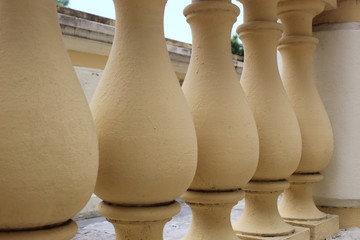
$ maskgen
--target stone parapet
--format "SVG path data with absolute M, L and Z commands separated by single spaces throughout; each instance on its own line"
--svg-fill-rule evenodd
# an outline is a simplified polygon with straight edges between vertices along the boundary
M 115 32 L 115 20 L 87 13 L 67 8 L 58 7 L 58 14 L 64 42 L 74 66 L 100 69 L 104 69 L 111 49 Z M 170 39 L 166 39 L 167 48 L 172 64 L 174 70 L 179 80 L 180 84 L 183 82 L 189 65 L 192 45 Z M 233 55 L 233 63 L 239 78 L 243 68 L 243 57 Z

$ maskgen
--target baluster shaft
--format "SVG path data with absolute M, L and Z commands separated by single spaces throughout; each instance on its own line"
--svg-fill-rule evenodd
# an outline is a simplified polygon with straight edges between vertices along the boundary
M 193 36 L 193 50 L 189 68 L 184 82 L 183 89 L 192 113 L 197 133 L 199 150 L 197 171 L 189 190 L 182 197 L 193 210 L 193 220 L 190 231 L 184 239 L 189 240 L 199 240 L 203 239 L 214 240 L 220 239 L 227 240 L 236 240 L 237 238 L 231 226 L 230 219 L 230 212 L 233 206 L 242 198 L 243 194 L 239 189 L 250 180 L 256 168 L 258 157 L 258 139 L 255 122 L 238 80 L 232 61 L 232 57 L 230 49 L 230 40 L 231 28 L 240 10 L 228 0 L 222 1 L 195 1 L 183 11 L 191 27 Z
M 0 130 L 1 134 L 0 145 L 0 187 L 1 191 L 0 202 L 0 239 L 21 240 L 25 239 L 38 240 L 48 239 L 59 240 L 69 240 L 76 234 L 77 226 L 70 219 L 85 206 L 93 191 L 96 179 L 98 163 L 98 146 L 94 126 L 88 105 L 63 43 L 56 10 L 56 2 L 51 0 L 18 0 L 16 1 L 0 1 Z
M 260 142 L 260 153 L 259 164 L 252 180 L 245 188 L 245 210 L 240 219 L 234 224 L 234 228 L 240 238 L 247 239 L 252 239 L 283 236 L 290 237 L 294 235 L 295 231 L 294 227 L 284 222 L 280 216 L 277 207 L 277 197 L 289 185 L 284 179 L 290 176 L 295 170 L 299 162 L 301 153 L 301 138 L 297 120 L 293 110 L 288 100 L 279 75 L 277 63 L 277 47 L 283 28 L 277 21 L 276 11 L 278 0 L 272 0 L 264 1 L 260 0 L 241 0 L 244 7 L 244 24 L 238 27 L 238 33 L 244 45 L 245 53 L 244 68 L 241 79 L 241 83 L 251 107 L 257 124 Z M 309 232 L 304 231 L 304 240 Z
M 171 65 L 165 42 L 163 28 L 163 17 L 166 0 L 115 0 L 117 22 L 114 42 L 109 59 L 91 105 L 97 129 L 100 145 L 100 160 L 99 175 L 96 186 L 95 192 L 104 202 L 99 205 L 98 210 L 104 216 L 113 224 L 116 230 L 117 239 L 162 239 L 162 230 L 165 223 L 180 210 L 179 205 L 174 200 L 188 189 L 195 172 L 197 151 L 195 131 L 191 115 L 176 77 Z
M 285 190 L 284 197 L 279 208 L 282 217 L 291 223 L 297 225 L 295 221 L 303 221 L 302 226 L 309 226 L 312 232 L 312 239 L 322 239 L 329 237 L 337 232 L 336 221 L 338 225 L 338 219 L 326 220 L 328 216 L 317 209 L 312 197 L 312 188 L 313 184 L 322 180 L 323 178 L 319 172 L 325 168 L 329 163 L 331 159 L 333 151 L 333 137 L 331 125 L 327 114 L 316 88 L 314 79 L 313 56 L 318 40 L 312 36 L 312 19 L 324 10 L 326 4 L 321 0 L 304 0 L 298 1 L 280 0 L 278 7 L 278 15 L 285 27 L 285 31 L 279 45 L 279 50 L 282 57 L 283 67 L 282 76 L 283 82 L 291 103 L 297 116 L 302 136 L 302 154 L 300 163 L 295 172 L 288 180 L 291 184 L 290 188 Z M 326 225 L 329 230 L 323 231 L 317 230 L 321 225 L 307 225 L 308 221 L 316 221 L 324 227 Z

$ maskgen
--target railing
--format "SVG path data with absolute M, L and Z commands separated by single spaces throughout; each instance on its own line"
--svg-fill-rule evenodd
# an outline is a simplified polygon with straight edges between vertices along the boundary
M 193 210 L 193 220 L 191 228 L 185 239 L 266 239 L 273 236 L 288 239 L 311 239 L 324 237 L 316 235 L 316 227 L 308 226 L 303 222 L 316 221 L 324 228 L 321 221 L 330 217 L 317 209 L 312 201 L 311 184 L 322 179 L 318 172 L 326 167 L 332 155 L 332 130 L 325 110 L 315 87 L 312 69 L 312 53 L 318 41 L 311 34 L 312 18 L 324 10 L 325 2 L 318 0 L 241 0 L 244 6 L 244 24 L 237 28 L 245 47 L 245 64 L 240 83 L 232 63 L 229 41 L 231 28 L 240 10 L 228 0 L 195 0 L 183 11 L 193 32 L 192 57 L 182 90 L 172 69 L 163 34 L 163 14 L 166 0 L 114 0 L 117 16 L 115 37 L 108 63 L 91 104 L 92 117 L 62 42 L 55 7 L 55 1 L 41 0 L 5 0 L 0 2 L 0 119 L 1 138 L 0 143 L 0 184 L 1 190 L 0 239 L 49 239 L 60 240 L 71 239 L 76 232 L 76 225 L 71 219 L 84 205 L 93 192 L 103 200 L 97 210 L 115 226 L 117 239 L 161 239 L 164 224 L 179 211 L 179 204 L 174 200 L 180 196 Z M 230 210 L 244 195 L 246 203 L 244 214 L 232 227 L 230 221 Z M 283 70 L 282 80 L 278 71 L 277 47 L 282 54 Z M 278 195 L 287 188 L 279 214 L 277 206 Z

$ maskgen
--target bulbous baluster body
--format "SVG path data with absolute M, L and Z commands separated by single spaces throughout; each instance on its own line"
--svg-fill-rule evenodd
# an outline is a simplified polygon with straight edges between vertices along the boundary
M 278 212 L 276 203 L 278 195 L 289 185 L 283 180 L 294 172 L 300 160 L 301 148 L 301 138 L 298 123 L 294 112 L 288 100 L 279 75 L 277 63 L 277 45 L 282 33 L 282 26 L 276 22 L 276 14 L 277 0 L 262 1 L 258 0 L 241 0 L 244 6 L 244 24 L 238 27 L 238 33 L 244 45 L 245 51 L 244 69 L 241 78 L 241 82 L 255 118 L 259 135 L 260 145 L 260 152 L 259 163 L 252 181 L 245 188 L 245 210 L 239 221 L 234 224 L 234 229 L 240 234 L 268 236 L 278 236 L 291 234 L 295 229 L 283 221 Z
M 312 199 L 312 185 L 317 182 L 322 180 L 322 176 L 318 173 L 325 168 L 331 160 L 333 149 L 333 137 L 331 125 L 328 116 L 315 86 L 313 66 L 313 53 L 316 47 L 318 40 L 312 36 L 312 19 L 318 14 L 324 10 L 325 6 L 324 1 L 318 0 L 308 0 L 296 1 L 280 0 L 277 13 L 285 26 L 285 32 L 280 42 L 279 49 L 282 57 L 283 67 L 282 77 L 284 85 L 299 122 L 302 136 L 302 154 L 300 163 L 296 170 L 295 174 L 289 178 L 291 185 L 289 189 L 285 191 L 284 198 L 280 207 L 281 215 L 285 218 L 291 220 L 317 220 L 326 218 L 326 214 L 319 211 L 316 207 Z
M 195 177 L 188 192 L 181 197 L 191 206 L 193 213 L 193 221 L 190 231 L 185 238 L 186 240 L 205 239 L 238 239 L 231 228 L 230 219 L 230 212 L 233 206 L 242 198 L 243 194 L 239 189 L 250 180 L 256 168 L 258 160 L 258 139 L 255 122 L 238 80 L 232 61 L 229 39 L 232 24 L 234 23 L 239 12 L 238 8 L 229 1 L 195 1 L 183 11 L 192 29 L 193 39 L 192 55 L 189 67 L 183 86 L 183 90 L 191 110 L 194 121 L 198 139 L 198 164 Z
M 161 236 L 162 227 L 155 223 L 161 220 L 164 225 L 179 209 L 174 202 L 176 198 L 186 191 L 195 173 L 197 149 L 196 142 L 196 136 L 192 119 L 184 97 L 170 62 L 163 33 L 163 14 L 166 1 L 162 0 L 151 1 L 139 0 L 114 0 L 117 20 L 114 43 L 106 68 L 92 101 L 91 106 L 98 133 L 100 148 L 100 157 L 99 176 L 97 181 L 95 193 L 105 201 L 97 209 L 110 221 L 114 223 L 118 239 L 123 239 L 124 234 L 130 239 L 155 239 L 155 235 Z M 147 234 L 135 234 L 134 227 L 138 229 L 143 229 Z M 158 233 L 153 236 L 147 229 L 152 229 Z
M 98 163 L 98 146 L 94 126 L 88 105 L 63 44 L 59 25 L 58 25 L 55 1 L 41 0 L 0 1 L 0 130 L 1 134 L 0 145 L 0 173 L 1 177 L 0 186 L 1 191 L 0 200 L 0 239 L 47 239 L 62 240 L 71 239 L 76 232 L 76 225 L 69 220 L 86 204 L 92 193 L 95 185 Z

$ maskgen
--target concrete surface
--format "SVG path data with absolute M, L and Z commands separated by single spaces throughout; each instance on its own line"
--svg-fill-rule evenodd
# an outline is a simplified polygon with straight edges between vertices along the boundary
M 86 219 L 77 221 L 79 228 L 78 234 L 72 240 L 115 240 L 115 233 L 112 225 L 106 221 L 106 219 L 102 217 L 95 217 L 97 218 Z M 184 202 L 180 201 L 182 206 L 181 212 L 170 221 L 166 225 L 164 231 L 164 240 L 176 240 L 180 239 L 184 237 L 190 226 L 191 222 L 191 210 Z M 340 233 L 327 240 L 360 240 L 360 228 L 351 228 L 347 229 L 343 229 Z M 235 221 L 241 214 L 243 210 L 244 206 L 244 202 L 240 201 L 233 209 L 231 216 L 232 221 Z

